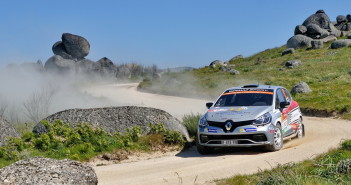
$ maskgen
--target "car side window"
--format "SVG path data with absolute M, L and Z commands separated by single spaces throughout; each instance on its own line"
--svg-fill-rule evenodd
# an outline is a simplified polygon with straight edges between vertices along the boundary
M 285 98 L 287 102 L 291 102 L 292 99 L 290 93 L 285 89 L 283 89 L 283 91 Z
M 277 89 L 276 96 L 276 109 L 279 109 L 280 108 L 280 104 L 281 102 L 285 102 L 286 101 L 286 97 L 285 99 L 283 92 L 282 93 L 282 89 Z

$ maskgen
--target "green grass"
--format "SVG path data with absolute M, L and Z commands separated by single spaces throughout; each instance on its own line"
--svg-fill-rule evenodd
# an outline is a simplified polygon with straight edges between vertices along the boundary
M 134 127 L 128 130 L 124 133 L 116 133 L 112 134 L 104 131 L 103 129 L 91 127 L 89 124 L 79 124 L 75 127 L 71 129 L 70 124 L 59 121 L 55 121 L 51 123 L 44 121 L 42 122 L 49 131 L 44 134 L 35 134 L 31 132 L 24 132 L 21 138 L 9 138 L 7 145 L 0 147 L 0 168 L 8 165 L 19 160 L 26 159 L 36 156 L 40 156 L 58 159 L 62 159 L 66 158 L 74 160 L 85 161 L 100 154 L 119 150 L 144 151 L 151 151 L 159 146 L 174 145 L 183 146 L 185 142 L 182 136 L 179 132 L 166 130 L 162 124 L 150 125 L 151 130 L 148 135 L 142 135 L 141 127 Z
M 194 139 L 196 137 L 198 125 L 199 120 L 201 116 L 200 114 L 196 114 L 190 113 L 192 114 L 185 115 L 183 118 L 183 123 L 184 125 L 187 129 L 191 138 Z
M 235 65 L 234 69 L 240 71 L 240 75 L 232 75 L 226 72 L 222 72 L 219 68 L 212 69 L 208 67 L 201 68 L 188 72 L 184 72 L 178 75 L 172 74 L 168 77 L 166 73 L 162 78 L 155 81 L 149 82 L 147 89 L 152 89 L 153 92 L 166 93 L 172 93 L 178 95 L 210 99 L 214 99 L 227 88 L 239 85 L 256 83 L 263 84 L 267 84 L 284 86 L 289 90 L 300 81 L 304 81 L 309 85 L 313 92 L 305 94 L 299 94 L 293 95 L 294 99 L 298 101 L 303 110 L 312 110 L 330 115 L 334 113 L 343 118 L 351 119 L 351 83 L 350 79 L 351 75 L 351 47 L 347 47 L 334 50 L 328 49 L 330 44 L 326 43 L 323 49 L 314 50 L 298 49 L 295 53 L 283 56 L 281 56 L 281 52 L 285 50 L 285 46 L 269 49 L 249 57 L 228 62 Z M 302 65 L 292 69 L 287 69 L 280 71 L 279 69 L 284 67 L 283 63 L 290 60 L 302 60 Z M 167 86 L 167 90 L 162 86 L 157 86 L 157 84 L 162 84 L 167 78 L 174 78 L 181 82 L 179 85 Z M 335 51 L 335 55 L 330 53 Z
M 266 170 L 255 174 L 249 175 L 241 175 L 235 176 L 231 178 L 226 179 L 217 181 L 217 184 L 222 185 L 248 185 L 252 184 L 267 185 L 278 185 L 282 184 L 289 185 L 312 185 L 317 184 L 319 185 L 350 184 L 351 180 L 351 139 L 343 142 L 340 148 L 333 150 L 326 154 L 320 156 L 313 160 L 307 160 L 301 163 L 292 163 L 284 165 L 280 165 L 277 167 L 270 170 Z

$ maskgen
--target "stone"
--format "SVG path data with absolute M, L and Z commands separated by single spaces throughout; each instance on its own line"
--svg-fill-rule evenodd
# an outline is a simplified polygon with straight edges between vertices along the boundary
M 117 71 L 117 69 L 113 62 L 108 58 L 106 57 L 104 57 L 102 58 L 96 62 L 100 67 L 101 68 L 100 71 L 100 75 L 105 76 L 110 76 L 113 75 L 114 77 Z
M 293 49 L 302 48 L 311 47 L 311 43 L 312 39 L 306 36 L 302 35 L 296 35 L 292 37 L 287 41 L 287 48 L 295 48 Z
M 57 42 L 52 46 L 52 50 L 55 55 L 58 55 L 65 59 L 73 59 L 73 57 L 67 53 L 62 42 L 63 41 L 59 41 Z
M 333 42 L 331 41 L 335 41 L 338 39 L 333 35 L 329 35 L 329 36 L 319 40 L 323 41 L 324 43 Z
M 98 179 L 96 174 L 92 167 L 89 166 L 76 161 L 66 159 L 62 160 L 51 159 L 47 158 L 39 157 L 36 157 L 25 160 L 22 160 L 8 166 L 4 167 L 0 169 L 0 184 L 55 184 L 78 185 L 83 184 L 90 185 L 94 185 L 98 184 Z
M 307 35 L 310 37 L 315 39 L 324 38 L 328 36 L 329 36 L 329 32 L 325 29 L 322 28 L 315 24 L 309 24 L 307 27 Z
M 294 35 L 303 34 L 305 34 L 307 31 L 307 27 L 306 27 L 302 25 L 298 25 L 295 27 L 294 34 Z
M 323 10 L 319 10 L 314 14 L 310 16 L 304 21 L 302 25 L 307 27 L 307 26 L 311 24 L 315 24 L 319 26 L 320 28 L 327 29 L 329 28 L 330 19 L 327 15 Z
M 299 82 L 293 87 L 291 92 L 294 94 L 299 93 L 308 93 L 312 92 L 312 91 L 308 85 L 307 83 L 301 81 Z
M 349 13 L 346 17 L 347 21 L 350 22 L 351 22 L 351 15 Z
M 13 125 L 12 125 L 4 119 L 1 116 L 0 119 L 0 146 L 2 146 L 6 144 L 6 141 L 8 137 L 18 137 L 22 136 L 20 134 Z
M 335 26 L 338 30 L 343 31 L 350 31 L 351 29 L 351 23 L 346 22 L 343 22 L 335 24 Z
M 295 49 L 293 48 L 288 48 L 282 52 L 282 56 L 289 54 L 291 54 L 295 53 Z
M 44 66 L 44 68 L 48 71 L 60 73 L 65 72 L 63 73 L 70 72 L 75 73 L 76 69 L 76 61 L 74 60 L 69 59 L 65 59 L 61 56 L 59 55 L 55 55 L 47 60 Z
M 336 17 L 337 24 L 338 23 L 348 22 L 347 21 L 347 20 L 346 16 L 340 15 Z
M 84 123 L 88 122 L 90 124 L 94 127 L 100 127 L 106 131 L 111 133 L 120 132 L 125 132 L 127 128 L 131 128 L 134 126 L 141 126 L 145 134 L 151 130 L 148 125 L 149 123 L 154 124 L 162 123 L 167 129 L 174 131 L 178 131 L 182 134 L 189 140 L 188 132 L 184 125 L 177 119 L 168 113 L 162 110 L 158 109 L 145 107 L 127 106 L 123 106 L 121 107 L 92 108 L 90 109 L 70 109 L 59 112 L 52 115 L 44 119 L 50 122 L 57 120 L 61 120 L 65 123 L 69 123 L 73 127 L 80 123 Z M 32 129 L 34 133 L 38 134 L 47 132 L 47 130 L 43 124 L 39 123 Z
M 90 45 L 88 41 L 84 38 L 80 36 L 71 34 L 69 33 L 63 33 L 62 36 L 62 42 L 64 46 L 65 51 L 74 58 L 82 59 L 83 58 L 89 54 L 90 49 Z
M 342 33 L 342 32 L 335 27 L 334 24 L 330 23 L 329 24 L 329 29 L 328 29 L 330 33 L 330 35 L 332 35 L 336 37 L 340 37 Z
M 291 61 L 287 61 L 285 64 L 285 66 L 289 68 L 293 68 L 298 66 L 302 64 L 303 63 L 299 60 L 289 60 Z
M 218 66 L 223 66 L 224 64 L 225 63 L 219 60 L 214 60 L 216 61 L 211 62 L 209 66 L 211 68 L 216 68 Z
M 312 49 L 322 49 L 323 47 L 323 42 L 324 44 L 323 40 L 313 40 L 312 42 L 311 40 Z
M 243 55 L 238 55 L 234 57 L 229 60 L 229 62 L 230 62 L 240 59 L 244 58 Z
M 232 75 L 239 75 L 241 73 L 239 71 L 232 69 L 228 72 Z
M 351 39 L 339 39 L 341 40 L 337 40 L 333 42 L 332 43 L 330 47 L 332 48 L 330 49 L 336 49 L 349 46 L 350 44 L 351 46 Z
M 220 70 L 224 72 L 229 72 L 231 69 L 231 67 L 227 66 L 220 66 L 219 69 Z

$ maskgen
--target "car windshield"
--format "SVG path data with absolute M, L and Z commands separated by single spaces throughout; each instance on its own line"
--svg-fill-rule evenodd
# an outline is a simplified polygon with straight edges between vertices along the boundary
M 272 105 L 273 99 L 273 90 L 269 89 L 259 90 L 255 89 L 254 91 L 252 90 L 246 90 L 239 89 L 235 90 L 229 90 L 222 94 L 222 95 L 217 101 L 214 106 L 216 107 L 237 106 L 268 106 Z

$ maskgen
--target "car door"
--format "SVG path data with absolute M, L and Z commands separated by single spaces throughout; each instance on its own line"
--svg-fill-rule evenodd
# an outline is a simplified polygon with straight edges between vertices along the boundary
M 291 129 L 291 114 L 289 114 L 290 110 L 290 105 L 286 108 L 280 108 L 280 103 L 283 102 L 287 102 L 291 103 L 291 99 L 283 88 L 279 88 L 278 90 L 277 88 L 276 99 L 276 108 L 278 108 L 281 113 L 281 123 L 283 134 L 284 137 L 289 135 L 293 133 L 294 131 L 295 130 Z

